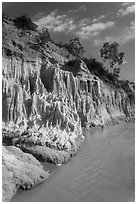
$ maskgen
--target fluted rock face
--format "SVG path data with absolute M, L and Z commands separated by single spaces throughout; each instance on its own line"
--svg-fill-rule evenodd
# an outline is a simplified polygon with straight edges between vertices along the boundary
M 124 88 L 128 91 L 126 91 L 122 88 L 117 89 L 114 87 L 109 86 L 101 81 L 98 77 L 94 76 L 87 72 L 87 74 L 85 73 L 86 69 L 82 72 L 81 68 L 76 77 L 76 79 L 78 86 L 78 90 L 76 94 L 75 95 L 76 108 L 82 123 L 84 123 L 90 126 L 98 126 L 108 124 L 114 122 L 118 122 L 118 120 L 123 119 L 127 119 L 134 118 L 134 111 L 135 105 L 134 94 L 134 89 L 132 83 L 123 83 L 128 87 Z M 82 61 L 80 65 L 82 67 L 86 67 L 86 66 Z
M 74 87 L 76 87 L 73 95 L 73 99 L 75 102 L 77 111 L 83 125 L 85 124 L 91 126 L 98 126 L 108 124 L 112 122 L 118 122 L 118 120 L 123 119 L 127 119 L 134 118 L 134 114 L 135 102 L 134 98 L 135 94 L 134 88 L 132 83 L 127 82 L 123 82 L 124 84 L 125 89 L 121 88 L 117 88 L 110 86 L 106 84 L 96 76 L 91 74 L 87 68 L 85 63 L 82 61 L 77 61 L 74 65 L 74 67 L 70 70 L 76 70 L 78 71 L 74 73 L 76 76 L 74 82 Z
M 126 92 L 121 88 L 117 89 L 109 86 L 101 81 L 98 77 L 91 75 L 83 61 L 78 60 L 74 66 L 77 71 L 75 74 L 70 71 L 65 70 L 61 64 L 51 62 L 48 57 L 43 60 L 39 58 L 32 61 L 26 60 L 22 57 L 13 56 L 9 58 L 5 56 L 3 59 L 3 114 L 2 118 L 4 127 L 19 131 L 21 136 L 13 140 L 14 144 L 19 146 L 27 151 L 32 151 L 33 147 L 38 146 L 51 148 L 60 151 L 64 151 L 74 154 L 80 141 L 84 139 L 82 132 L 81 125 L 94 126 L 98 126 L 116 121 L 120 119 L 124 119 L 134 117 L 134 90 L 132 84 L 127 84 L 128 92 Z M 132 97 L 130 97 L 129 92 L 130 92 Z
M 74 151 L 77 140 L 83 140 L 84 138 L 82 134 L 81 126 L 81 122 L 77 112 L 74 97 L 76 90 L 75 78 L 71 72 L 64 71 L 60 69 L 58 64 L 51 64 L 49 60 L 43 62 L 38 59 L 34 62 L 27 62 L 20 58 L 3 58 L 3 124 L 5 128 L 9 128 L 18 130 L 22 136 L 14 139 L 14 144 L 30 146 L 35 145 L 46 147 L 54 148 L 58 150 L 64 150 L 70 153 Z

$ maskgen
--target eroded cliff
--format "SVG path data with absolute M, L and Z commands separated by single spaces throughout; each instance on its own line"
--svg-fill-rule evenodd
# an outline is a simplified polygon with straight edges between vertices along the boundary
M 48 173 L 43 170 L 42 165 L 32 156 L 35 156 L 38 160 L 50 162 L 57 164 L 61 164 L 66 162 L 76 153 L 84 139 L 82 132 L 82 127 L 98 127 L 110 124 L 117 123 L 122 120 L 127 121 L 134 119 L 135 101 L 135 95 L 134 84 L 127 81 L 122 81 L 120 87 L 116 87 L 112 84 L 106 83 L 95 75 L 90 73 L 84 61 L 79 59 L 75 59 L 73 55 L 69 53 L 67 49 L 61 47 L 56 44 L 49 38 L 44 46 L 39 46 L 36 42 L 37 35 L 39 34 L 37 30 L 33 31 L 19 29 L 13 24 L 14 20 L 6 18 L 3 22 L 3 37 L 2 86 L 2 115 L 3 129 L 2 133 L 3 139 L 3 154 L 3 201 L 9 201 L 16 192 L 18 188 L 28 189 L 42 182 L 48 177 Z M 27 154 L 23 152 L 31 153 L 32 155 Z
M 14 31 L 16 34 L 16 42 L 13 38 L 13 25 L 9 25 L 11 29 L 9 33 L 6 29 L 7 24 L 5 24 L 5 29 L 9 36 L 3 41 L 3 77 L 2 81 L 3 105 L 3 112 L 2 116 L 4 132 L 3 140 L 7 142 L 7 136 L 9 131 L 15 133 L 10 143 L 21 148 L 24 151 L 32 153 L 36 157 L 41 160 L 54 162 L 55 163 L 64 163 L 76 152 L 84 138 L 82 134 L 82 127 L 88 127 L 106 125 L 112 123 L 116 123 L 122 120 L 129 120 L 134 117 L 134 108 L 135 104 L 134 95 L 134 88 L 132 83 L 127 82 L 123 82 L 123 86 L 127 88 L 118 87 L 119 88 L 103 82 L 100 78 L 90 73 L 84 61 L 77 59 L 71 67 L 66 64 L 68 60 L 64 51 L 64 52 L 52 42 L 47 43 L 44 50 L 40 51 L 37 51 L 28 45 L 30 41 L 34 41 L 34 37 L 35 33 L 28 34 L 24 37 L 20 37 L 19 30 L 15 28 Z
M 66 151 L 70 153 L 75 149 L 74 147 L 77 140 L 83 140 L 81 125 L 92 126 L 98 126 L 108 124 L 123 119 L 134 117 L 134 99 L 130 98 L 126 92 L 122 88 L 118 89 L 109 86 L 101 81 L 98 77 L 91 75 L 83 61 L 78 61 L 75 66 L 78 66 L 78 72 L 75 77 L 71 71 L 61 70 L 62 66 L 57 63 L 53 64 L 50 62 L 48 58 L 43 61 L 39 58 L 32 62 L 26 62 L 24 59 L 12 56 L 12 58 L 3 57 L 3 123 L 5 127 L 9 127 L 20 132 L 20 137 L 13 140 L 14 144 L 18 145 L 23 148 L 40 146 Z M 129 89 L 134 92 L 133 88 L 128 85 Z

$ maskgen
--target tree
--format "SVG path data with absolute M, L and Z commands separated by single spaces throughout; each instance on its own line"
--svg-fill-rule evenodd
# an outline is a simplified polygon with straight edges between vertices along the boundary
M 120 71 L 120 69 L 119 64 L 120 66 L 123 62 L 124 53 L 121 52 L 120 54 L 118 50 L 119 44 L 116 42 L 115 42 L 111 44 L 110 45 L 107 41 L 100 50 L 100 56 L 105 60 L 103 61 L 109 60 L 110 66 L 110 70 L 108 71 L 112 72 L 112 73 L 115 77 L 119 77 Z
M 87 67 L 92 74 L 95 74 L 100 76 L 104 74 L 105 72 L 105 68 L 103 67 L 103 63 L 100 62 L 94 58 L 89 58 L 85 57 L 84 59 L 83 57 L 83 60 L 85 63 Z
M 64 44 L 64 46 L 68 51 L 68 52 L 72 54 L 76 57 L 78 57 L 78 58 L 82 56 L 85 51 L 83 46 L 80 41 L 78 37 L 74 37 L 76 38 L 71 39 L 69 42 Z
M 30 18 L 25 15 L 23 15 L 14 19 L 14 25 L 18 28 L 20 28 L 24 30 L 31 30 L 36 31 L 38 26 L 34 23 L 32 22 L 31 18 Z
M 38 45 L 44 47 L 47 42 L 50 41 L 51 41 L 50 35 L 48 29 L 49 28 L 42 28 L 42 29 L 36 37 L 36 41 Z

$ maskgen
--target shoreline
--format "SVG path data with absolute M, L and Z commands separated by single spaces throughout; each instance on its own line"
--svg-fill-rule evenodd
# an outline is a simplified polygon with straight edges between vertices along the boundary
M 81 140 L 81 138 L 76 141 L 75 149 L 69 154 L 68 152 L 59 151 L 51 149 L 48 148 L 49 152 L 48 154 L 49 156 L 49 161 L 48 159 L 46 160 L 44 159 L 45 155 L 42 155 L 42 151 L 40 157 L 39 154 L 37 156 L 37 152 L 35 155 L 34 153 L 30 148 L 30 150 L 28 149 L 26 150 L 22 148 L 21 149 L 24 153 L 28 153 L 36 158 L 41 164 L 44 168 L 45 172 L 46 170 L 46 164 L 48 165 L 50 163 L 54 165 L 59 167 L 60 166 L 63 164 L 64 164 L 70 160 L 71 158 L 72 157 L 77 154 L 79 149 L 82 146 L 80 145 L 84 145 L 86 138 L 86 136 L 84 140 Z M 133 119 L 129 119 L 131 120 L 122 120 L 116 121 L 114 124 L 114 121 L 108 125 L 105 125 L 104 128 L 108 126 L 121 124 L 128 123 L 133 123 L 136 121 Z M 82 129 L 82 133 L 85 137 L 85 133 L 91 130 L 95 130 L 102 127 L 93 127 L 87 128 L 89 129 L 83 127 Z M 50 176 L 50 172 L 48 172 L 49 174 Z M 12 200 L 13 196 L 10 200 Z M 14 194 L 15 195 L 17 192 Z
M 111 184 L 115 190 L 115 185 L 122 190 L 121 197 L 125 200 L 122 202 L 133 200 L 135 195 L 131 194 L 132 198 L 125 195 L 124 191 L 127 190 L 129 193 L 128 186 L 130 185 L 132 189 L 131 185 L 134 180 L 134 174 L 132 171 L 130 175 L 130 169 L 134 171 L 134 166 L 131 165 L 134 163 L 134 157 L 135 156 L 131 157 L 134 152 L 134 140 L 130 140 L 130 138 L 134 138 L 134 129 L 131 128 L 136 126 L 132 123 L 123 123 L 123 125 L 113 126 L 108 127 L 103 131 L 99 129 L 93 129 L 86 134 L 85 141 L 81 147 L 77 155 L 64 165 L 60 167 L 53 164 L 43 163 L 44 169 L 48 169 L 50 171 L 51 175 L 50 179 L 49 179 L 41 185 L 35 188 L 31 191 L 33 196 L 29 197 L 29 191 L 27 192 L 19 191 L 19 193 L 13 202 L 34 202 L 36 198 L 37 203 L 40 197 L 42 202 L 60 202 L 66 198 L 71 198 L 65 202 L 76 201 L 74 196 L 77 191 L 87 195 L 88 190 L 83 192 L 82 190 L 84 187 L 81 186 L 82 182 L 85 187 L 90 184 L 92 190 L 92 182 L 93 184 L 93 195 L 89 201 L 96 202 L 94 195 L 96 196 L 99 190 L 106 195 L 106 200 L 108 197 L 107 192 L 102 189 L 103 185 L 106 185 L 107 179 L 105 183 L 102 183 L 102 187 L 94 191 L 94 185 L 99 184 L 97 182 L 101 174 L 102 176 L 100 182 L 106 179 L 110 178 L 109 186 Z M 79 182 L 79 187 L 72 197 L 70 197 L 69 192 L 67 195 L 67 189 L 71 187 L 71 184 L 75 186 L 75 184 L 78 185 Z M 57 189 L 57 194 L 56 194 L 56 185 L 58 184 L 62 190 Z M 110 188 L 110 196 L 114 197 L 113 190 L 112 192 Z M 131 148 L 128 155 L 127 147 Z M 119 179 L 123 181 L 122 188 Z M 131 136 L 133 137 L 130 137 L 130 130 L 133 130 Z M 118 197 L 116 202 L 121 201 L 119 197 Z M 121 177 L 120 175 L 125 175 L 125 179 Z M 109 160 L 107 159 L 110 158 L 110 163 L 105 163 Z M 106 168 L 104 170 L 104 164 L 107 164 Z M 58 196 L 58 194 L 62 195 L 60 199 Z M 44 189 L 48 192 L 44 194 Z M 60 192 L 64 189 L 64 194 Z M 66 186 L 66 190 L 62 187 Z M 38 193 L 38 197 L 34 196 Z M 111 169 L 109 164 L 112 164 Z M 123 134 L 123 129 L 124 131 L 125 137 Z M 125 132 L 127 132 L 127 136 L 126 136 Z M 129 166 L 129 169 L 125 168 Z M 86 175 L 85 172 L 89 172 Z M 103 175 L 107 177 L 103 178 Z M 83 182 L 87 182 L 88 180 L 88 184 Z M 102 174 L 100 171 L 103 170 Z M 82 175 L 82 180 L 80 179 Z M 118 193 L 118 190 L 115 191 Z M 60 180 L 62 177 L 62 181 Z M 53 191 L 51 190 L 53 187 Z M 47 197 L 49 194 L 49 198 Z M 119 178 L 118 180 L 117 175 Z M 108 191 L 109 194 L 109 188 Z

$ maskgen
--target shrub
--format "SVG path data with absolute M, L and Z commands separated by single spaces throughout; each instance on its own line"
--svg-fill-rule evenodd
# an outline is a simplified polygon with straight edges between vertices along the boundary
M 44 47 L 47 42 L 52 40 L 51 39 L 48 29 L 49 28 L 43 28 L 36 37 L 36 42 L 38 46 L 40 46 Z
M 14 19 L 14 25 L 18 28 L 20 28 L 24 30 L 29 30 L 36 31 L 38 26 L 34 23 L 32 22 L 31 18 L 28 17 L 24 15 L 19 17 L 18 17 Z
M 72 60 L 68 60 L 70 61 L 66 62 L 65 66 L 65 70 L 68 71 L 72 72 L 74 76 L 76 76 L 80 69 L 80 65 L 79 67 L 81 61 L 78 59 L 74 59 Z
M 73 67 L 75 65 L 76 61 L 77 60 L 69 60 L 67 63 L 67 65 Z
M 104 64 L 100 62 L 93 58 L 83 58 L 83 60 L 87 66 L 87 67 L 92 74 L 94 74 L 104 81 L 106 81 L 112 83 L 114 85 L 118 84 L 117 83 L 117 79 L 112 73 L 108 73 L 110 72 L 102 65 Z
M 106 71 L 104 66 L 103 68 L 103 63 L 100 62 L 93 58 L 83 58 L 83 60 L 87 66 L 90 72 L 92 73 L 101 76 L 99 75 L 103 75 L 108 71 Z
M 76 37 L 72 39 L 68 42 L 63 44 L 64 43 L 60 43 L 56 44 L 60 47 L 63 47 L 67 49 L 70 54 L 74 55 L 74 56 L 79 58 L 80 57 L 82 56 L 85 51 L 83 46 L 80 41 L 78 37 Z

